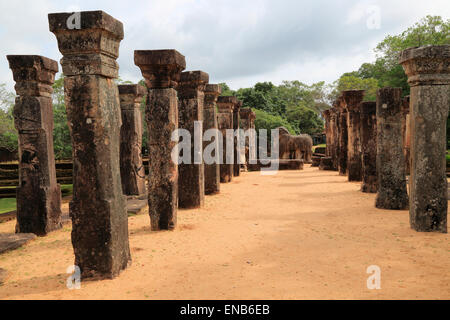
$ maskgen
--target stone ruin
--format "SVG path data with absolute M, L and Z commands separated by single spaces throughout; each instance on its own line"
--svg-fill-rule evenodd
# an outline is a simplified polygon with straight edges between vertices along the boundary
M 134 56 L 135 64 L 140 68 L 148 90 L 145 110 L 148 135 L 149 154 L 153 155 L 149 159 L 148 196 L 149 212 L 152 230 L 171 230 L 175 228 L 177 219 L 178 201 L 178 165 L 172 161 L 171 152 L 178 144 L 171 139 L 173 131 L 178 128 L 178 97 L 176 89 L 182 72 L 186 67 L 185 57 L 175 50 L 136 50 Z
M 446 152 L 446 124 L 450 102 L 450 45 L 443 45 L 439 46 L 428 46 L 408 49 L 403 51 L 400 56 L 400 61 L 408 78 L 408 82 L 411 88 L 410 97 L 410 159 L 410 223 L 412 228 L 417 231 L 426 231 L 447 232 L 447 185 L 445 156 Z
M 141 70 L 147 88 L 137 85 L 117 85 L 119 45 L 124 36 L 122 23 L 102 11 L 80 12 L 82 24 L 76 29 L 66 23 L 73 13 L 56 13 L 48 15 L 50 30 L 57 38 L 64 75 L 65 99 L 73 149 L 73 198 L 70 204 L 70 216 L 72 220 L 72 243 L 75 255 L 75 265 L 80 266 L 82 278 L 114 278 L 131 263 L 125 195 L 145 195 L 145 177 L 141 153 L 142 135 L 140 103 L 146 95 L 145 118 L 148 130 L 149 150 L 148 200 L 151 230 L 172 230 L 176 227 L 178 205 L 188 208 L 202 206 L 205 194 L 219 193 L 221 182 L 229 182 L 240 173 L 240 148 L 236 143 L 232 151 L 226 149 L 227 129 L 254 128 L 255 115 L 234 97 L 222 97 L 219 85 L 208 85 L 209 75 L 201 71 L 182 72 L 186 67 L 185 57 L 175 50 L 136 50 L 134 57 L 135 63 Z M 326 122 L 327 144 L 326 157 L 313 158 L 313 164 L 325 170 L 338 170 L 341 175 L 348 174 L 349 181 L 362 181 L 361 192 L 377 192 L 375 207 L 387 209 L 409 209 L 411 227 L 418 231 L 447 232 L 447 184 L 445 163 L 446 141 L 446 123 L 450 101 L 450 45 L 411 48 L 403 51 L 400 58 L 411 86 L 410 100 L 401 98 L 401 88 L 384 88 L 377 91 L 377 102 L 362 102 L 364 92 L 360 90 L 344 91 L 330 110 L 323 112 Z M 14 109 L 15 125 L 19 133 L 19 156 L 20 184 L 17 190 L 17 232 L 27 232 L 42 236 L 61 227 L 61 191 L 56 179 L 52 132 L 53 122 L 51 92 L 58 66 L 55 61 L 41 56 L 9 55 L 8 59 L 16 84 L 17 97 Z M 171 137 L 176 128 L 186 128 L 195 140 L 193 121 L 204 121 L 203 131 L 217 128 L 223 133 L 223 141 L 214 140 L 217 146 L 223 142 L 223 153 L 219 154 L 222 164 L 206 164 L 200 163 L 176 165 L 170 156 L 178 144 Z M 304 161 L 277 160 L 281 167 L 301 169 Z M 202 153 L 207 144 L 197 141 L 201 147 L 190 151 L 193 158 Z M 410 194 L 408 198 L 405 175 L 410 172 Z M 246 164 L 251 157 L 247 143 L 244 151 Z
M 120 130 L 122 123 L 118 87 L 114 80 L 118 77 L 118 65 L 116 61 L 119 53 L 119 45 L 124 36 L 122 23 L 102 11 L 80 12 L 82 24 L 79 29 L 69 29 L 67 22 L 72 13 L 57 13 L 48 15 L 50 31 L 54 33 L 58 41 L 58 47 L 63 56 L 61 63 L 64 75 L 65 100 L 73 150 L 73 198 L 70 204 L 70 215 L 72 219 L 72 240 L 75 256 L 75 265 L 79 266 L 83 277 L 113 278 L 130 263 L 131 259 L 128 238 L 128 218 L 126 208 L 126 199 L 122 192 L 119 158 L 120 150 Z
M 376 106 L 376 102 L 362 102 L 361 105 L 360 115 L 361 129 L 361 146 L 362 178 L 361 191 L 367 193 L 377 193 L 377 172 L 376 168 L 377 150 L 377 127 Z
M 250 130 L 250 136 L 245 137 L 244 146 L 243 145 L 244 150 L 245 162 L 244 166 L 247 168 L 251 159 L 256 160 L 257 157 L 256 152 L 256 138 L 254 135 L 255 126 L 254 122 L 256 118 L 255 113 L 249 108 L 241 108 L 240 111 L 241 124 L 244 131 Z M 249 141 L 251 140 L 255 142 L 255 150 L 250 150 Z M 253 151 L 251 155 L 249 151 Z
M 402 101 L 400 88 L 385 88 L 377 90 L 377 102 L 376 106 L 377 118 L 377 178 L 378 187 L 376 201 L 376 207 L 384 209 L 398 209 L 400 210 L 408 208 L 408 197 L 406 185 L 405 168 L 405 162 L 403 152 L 403 148 L 401 120 L 401 109 Z
M 210 129 L 218 129 L 217 110 L 217 101 L 218 97 L 221 93 L 221 87 L 217 84 L 207 84 L 204 93 L 203 126 L 203 133 Z M 220 165 L 217 161 L 211 164 L 204 163 L 204 172 L 205 194 L 208 195 L 220 192 Z M 217 134 L 213 139 L 213 141 L 215 148 L 212 153 L 213 157 L 218 159 L 219 143 Z M 211 142 L 205 141 L 203 143 L 203 149 L 204 151 Z
M 9 55 L 7 58 L 16 83 L 15 88 L 17 95 L 13 112 L 15 126 L 18 132 L 19 152 L 19 185 L 17 189 L 16 233 L 33 233 L 40 236 L 44 236 L 51 231 L 61 228 L 61 192 L 60 187 L 57 183 L 53 143 L 53 130 L 52 87 L 58 67 L 57 62 L 41 56 L 29 55 Z
M 343 98 L 347 112 L 347 159 L 348 181 L 362 181 L 361 172 L 361 150 L 360 127 L 360 105 L 364 96 L 364 90 L 349 90 L 342 93 Z
M 129 84 L 118 86 L 120 102 L 122 124 L 120 134 L 120 168 L 123 194 L 130 196 L 136 195 L 137 196 L 145 194 L 145 171 L 142 159 L 142 139 L 143 131 L 142 127 L 141 106 L 142 99 L 147 93 L 146 88 L 140 85 Z
M 201 71 L 186 71 L 181 74 L 180 82 L 178 87 L 179 105 L 179 128 L 188 130 L 191 136 L 190 147 L 191 145 L 191 158 L 189 164 L 182 163 L 178 165 L 179 174 L 178 183 L 178 195 L 179 201 L 178 203 L 180 208 L 195 208 L 203 206 L 205 193 L 204 186 L 204 176 L 203 151 L 202 145 L 203 143 L 201 134 L 197 136 L 194 133 L 194 121 L 203 121 L 204 90 L 206 85 L 209 81 L 209 75 Z M 200 146 L 199 150 L 195 150 L 195 146 Z M 198 139 L 198 141 L 193 140 Z
M 220 179 L 221 183 L 226 183 L 231 182 L 234 174 L 234 167 L 233 163 L 234 157 L 234 150 L 227 150 L 227 136 L 226 129 L 234 129 L 233 122 L 233 112 L 234 108 L 237 103 L 237 98 L 232 96 L 219 96 L 217 101 L 218 111 L 218 130 L 222 133 L 223 137 L 223 145 L 222 152 L 220 155 L 221 164 L 220 165 Z

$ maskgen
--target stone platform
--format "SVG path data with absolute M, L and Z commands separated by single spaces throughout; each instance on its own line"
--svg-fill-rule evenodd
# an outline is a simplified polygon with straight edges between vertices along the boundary
M 277 160 L 274 162 L 278 162 L 278 170 L 301 170 L 303 169 L 304 161 L 301 159 L 279 159 L 281 160 Z M 248 164 L 247 168 L 249 172 L 250 171 L 260 171 L 262 167 L 263 168 L 269 168 L 274 161 L 270 162 L 267 164 L 263 164 L 258 160 L 259 161 L 255 164 Z

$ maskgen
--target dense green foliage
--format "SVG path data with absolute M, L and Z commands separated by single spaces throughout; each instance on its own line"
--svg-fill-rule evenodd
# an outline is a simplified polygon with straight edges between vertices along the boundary
M 371 63 L 363 63 L 357 71 L 343 74 L 333 85 L 333 89 L 330 99 L 335 98 L 342 90 L 361 89 L 367 90 L 365 100 L 374 102 L 376 89 L 384 87 L 401 87 L 404 95 L 409 95 L 409 86 L 407 82 L 407 77 L 402 67 L 398 62 L 399 55 L 401 51 L 410 47 L 429 45 L 433 45 L 450 44 L 450 20 L 445 20 L 439 16 L 427 16 L 400 34 L 394 36 L 390 35 L 386 36 L 384 40 L 379 43 L 375 49 L 377 56 L 376 62 Z
M 309 86 L 298 81 L 283 81 L 282 85 L 276 86 L 270 82 L 261 82 L 250 88 L 242 88 L 236 91 L 232 91 L 226 84 L 221 83 L 222 91 L 227 95 L 234 95 L 243 102 L 243 108 L 252 108 L 256 113 L 255 127 L 259 130 L 263 128 L 269 130 L 281 126 L 286 127 L 292 134 L 305 133 L 313 134 L 323 131 L 323 122 L 319 116 L 320 112 L 330 107 L 326 102 L 325 82 L 320 82 Z

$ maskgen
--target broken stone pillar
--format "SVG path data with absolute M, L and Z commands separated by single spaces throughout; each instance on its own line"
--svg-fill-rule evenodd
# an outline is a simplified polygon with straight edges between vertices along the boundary
M 247 137 L 249 138 L 245 137 L 244 146 L 245 163 L 245 167 L 247 167 L 251 158 L 256 160 L 256 150 L 251 150 L 250 149 L 250 145 L 249 140 L 255 141 L 255 134 L 254 130 L 255 128 L 254 121 L 256 117 L 254 112 L 249 108 L 242 108 L 240 111 L 240 115 L 242 127 L 242 130 L 249 133 Z M 254 153 L 250 154 L 251 151 Z M 256 144 L 254 148 L 256 149 Z
M 331 141 L 332 137 L 331 136 L 330 117 L 330 110 L 326 110 L 322 112 L 322 115 L 325 121 L 324 128 L 325 126 L 326 145 L 326 156 L 329 157 L 331 156 L 331 146 L 332 142 Z
M 410 226 L 417 231 L 447 232 L 447 190 L 446 167 L 446 124 L 450 102 L 450 45 L 442 45 L 440 46 L 430 46 L 406 49 L 400 54 L 400 61 L 408 78 L 408 82 L 411 87 L 410 98 L 411 136 L 410 210 Z
M 218 111 L 218 127 L 222 134 L 223 138 L 223 145 L 220 156 L 221 163 L 220 166 L 220 177 L 221 183 L 227 183 L 232 181 L 234 164 L 233 166 L 234 156 L 230 156 L 234 153 L 234 147 L 230 145 L 234 140 L 233 136 L 228 137 L 229 142 L 227 146 L 227 130 L 233 130 L 233 111 L 234 107 L 237 102 L 236 97 L 228 96 L 219 96 L 217 101 Z M 232 148 L 229 151 L 228 148 Z
M 338 167 L 340 175 L 347 175 L 347 153 L 348 155 L 347 146 L 348 142 L 347 119 L 347 110 L 345 107 L 345 103 L 341 95 L 338 99 L 339 115 L 338 121 L 339 131 L 339 146 L 337 158 L 338 160 Z
M 384 209 L 397 209 L 402 210 L 408 208 L 408 198 L 406 185 L 405 168 L 405 163 L 403 153 L 403 149 L 401 125 L 401 108 L 402 100 L 401 95 L 402 91 L 401 88 L 392 88 L 388 87 L 377 90 L 377 100 L 376 104 L 377 122 L 377 161 L 376 165 L 378 180 L 378 187 L 376 199 L 376 207 Z
M 52 87 L 58 67 L 57 62 L 41 56 L 31 55 L 9 55 L 7 58 L 16 83 L 15 87 L 17 95 L 13 112 L 15 126 L 18 132 L 19 156 L 19 184 L 17 188 L 16 233 L 33 233 L 42 237 L 51 231 L 61 228 L 61 187 L 57 184 L 53 143 L 53 130 Z
M 141 195 L 145 194 L 145 171 L 142 160 L 142 127 L 141 104 L 142 100 L 147 91 L 142 85 L 118 85 L 120 101 L 122 125 L 120 135 L 121 139 L 120 144 L 120 168 L 123 194 L 128 195 Z
M 403 151 L 405 159 L 405 174 L 409 176 L 410 170 L 410 124 L 409 107 L 410 101 L 409 96 L 407 96 L 403 98 L 402 103 L 402 125 L 403 147 Z
M 204 101 L 203 118 L 203 133 L 211 129 L 218 130 L 216 105 L 217 99 L 221 92 L 221 87 L 217 84 L 207 84 L 204 93 L 205 97 Z M 205 193 L 207 195 L 218 193 L 220 192 L 220 165 L 217 161 L 208 165 L 205 160 L 204 167 Z M 211 152 L 211 157 L 215 159 L 218 155 L 219 149 L 219 144 L 218 137 L 216 134 L 212 140 L 213 141 L 203 141 L 203 150 L 213 142 L 215 147 L 214 152 Z
M 148 189 L 148 196 L 149 212 L 152 230 L 171 230 L 175 228 L 177 219 L 178 199 L 178 164 L 172 161 L 171 153 L 173 149 L 177 147 L 177 142 L 171 139 L 173 133 L 178 127 L 178 100 L 176 88 L 182 71 L 185 67 L 185 57 L 175 50 L 137 50 L 134 54 L 135 64 L 140 68 L 148 90 L 146 102 L 146 121 L 148 130 L 149 160 Z
M 376 171 L 377 147 L 376 143 L 377 137 L 376 102 L 362 102 L 360 114 L 361 119 L 360 132 L 362 151 L 362 180 L 361 191 L 367 193 L 377 193 L 377 169 Z
M 179 172 L 178 186 L 179 190 L 179 208 L 195 208 L 203 206 L 205 193 L 204 184 L 204 173 L 203 152 L 202 129 L 197 137 L 194 135 L 194 122 L 203 122 L 204 89 L 209 80 L 209 75 L 201 71 L 187 71 L 181 73 L 181 80 L 178 88 L 179 102 L 179 128 L 189 131 L 191 138 L 191 154 L 190 163 L 180 163 L 178 168 Z M 197 151 L 196 146 L 199 147 Z
M 239 143 L 240 139 L 240 131 L 239 133 L 240 125 L 240 110 L 242 106 L 242 102 L 238 100 L 234 107 L 233 112 L 233 128 L 236 134 L 234 140 L 234 156 L 233 175 L 235 176 L 239 176 L 240 174 L 240 169 L 241 163 L 240 154 L 241 152 Z
M 348 181 L 362 181 L 361 169 L 362 167 L 361 160 L 361 152 L 360 129 L 360 105 L 364 96 L 364 90 L 349 90 L 343 92 L 343 99 L 344 99 L 347 111 L 348 145 L 347 165 L 348 175 Z
M 118 87 L 114 80 L 118 75 L 118 65 L 116 61 L 119 53 L 119 45 L 123 37 L 123 24 L 102 11 L 89 11 L 79 13 L 81 23 L 80 28 L 69 29 L 73 13 L 57 13 L 48 15 L 50 30 L 56 35 L 60 52 L 63 56 L 61 63 L 64 75 L 65 101 L 73 149 L 73 199 L 70 203 L 70 215 L 72 219 L 72 240 L 75 256 L 75 263 L 81 270 L 82 278 L 92 277 L 97 278 L 115 278 L 131 261 L 128 238 L 128 219 L 126 207 L 126 199 L 122 192 L 119 161 L 121 116 Z

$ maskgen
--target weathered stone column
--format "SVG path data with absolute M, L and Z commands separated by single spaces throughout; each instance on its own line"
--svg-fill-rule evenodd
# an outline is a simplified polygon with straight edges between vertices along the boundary
M 216 103 L 217 99 L 221 92 L 221 87 L 217 84 L 207 84 L 204 93 L 205 94 L 203 120 L 203 132 L 204 132 L 210 129 L 218 130 Z M 220 164 L 216 162 L 215 163 L 209 164 L 204 163 L 205 187 L 205 195 L 214 194 L 220 192 Z M 211 154 L 213 158 L 217 157 L 216 152 L 219 152 L 219 145 L 218 136 L 216 136 L 210 141 L 203 141 L 203 150 L 212 143 L 214 143 L 216 151 Z
M 360 125 L 360 131 L 362 151 L 362 180 L 361 191 L 367 193 L 377 193 L 377 172 L 376 168 L 377 150 L 377 143 L 376 145 L 377 135 L 376 102 L 362 102 L 361 105 L 360 118 L 361 116 Z
M 118 85 L 122 118 L 120 149 L 120 165 L 122 186 L 122 190 L 125 195 L 140 195 L 145 194 L 145 170 L 142 161 L 142 127 L 141 104 L 143 98 L 146 94 L 146 90 L 142 85 Z
M 400 88 L 387 88 L 377 90 L 377 100 L 376 104 L 377 120 L 377 161 L 376 165 L 378 180 L 378 187 L 376 199 L 376 207 L 384 209 L 408 209 L 408 197 L 406 185 L 405 168 L 405 163 L 403 153 L 403 149 L 401 125 L 401 107 L 402 101 Z
M 101 11 L 80 12 L 80 29 L 68 29 L 69 21 L 73 13 L 62 13 L 48 14 L 50 30 L 56 35 L 60 52 L 64 55 L 61 61 L 64 75 L 65 100 L 69 125 L 71 131 L 73 163 L 73 199 L 70 204 L 70 215 L 72 219 L 72 240 L 75 256 L 75 265 L 80 266 L 82 277 L 113 278 L 126 268 L 131 260 L 128 239 L 128 218 L 126 208 L 126 199 L 122 192 L 119 160 L 121 116 L 118 88 L 114 81 L 118 74 L 118 65 L 116 61 L 119 53 L 119 45 L 123 37 L 123 26 L 121 22 Z
M 239 127 L 240 129 L 240 110 L 242 106 L 242 102 L 238 100 L 234 107 L 233 112 L 233 128 L 236 134 L 234 140 L 234 156 L 233 175 L 235 176 L 239 176 L 240 174 L 240 168 L 241 164 L 240 163 L 240 154 L 241 152 L 239 144 L 240 138 Z
M 339 148 L 339 128 L 338 123 L 339 117 L 339 113 L 338 108 L 334 107 L 330 109 L 330 119 L 331 137 L 332 135 L 331 140 L 332 145 L 331 145 L 330 149 L 333 165 L 333 170 L 337 171 L 338 169 L 338 161 L 337 157 Z
M 19 184 L 17 188 L 16 233 L 33 233 L 39 236 L 44 236 L 49 232 L 61 227 L 61 191 L 56 179 L 56 174 L 53 144 L 53 130 L 52 87 L 58 67 L 56 61 L 41 56 L 29 55 L 9 55 L 7 58 L 16 83 L 15 87 L 17 95 L 13 112 L 15 125 L 18 132 L 19 154 Z
M 201 71 L 186 71 L 181 74 L 181 80 L 178 88 L 179 100 L 179 128 L 189 130 L 191 137 L 191 155 L 190 164 L 183 163 L 179 164 L 179 177 L 178 181 L 179 187 L 179 208 L 194 208 L 203 206 L 205 193 L 204 184 L 204 167 L 202 151 L 203 151 L 202 130 L 196 140 L 194 132 L 194 121 L 203 123 L 204 89 L 209 80 L 209 75 Z M 199 146 L 197 151 L 195 146 Z
M 217 101 L 218 109 L 218 127 L 221 132 L 223 136 L 223 146 L 222 151 L 220 157 L 221 162 L 220 169 L 220 177 L 221 183 L 226 183 L 232 181 L 233 173 L 233 162 L 234 157 L 227 159 L 227 148 L 231 146 L 227 146 L 227 136 L 226 129 L 233 129 L 233 109 L 237 101 L 236 97 L 224 96 L 219 96 Z M 235 139 L 231 138 L 230 143 Z
M 348 181 L 361 181 L 362 179 L 361 171 L 362 167 L 361 160 L 361 152 L 360 129 L 360 105 L 364 96 L 364 90 L 349 90 L 343 92 L 343 98 L 345 102 L 347 111 L 348 144 L 348 153 L 347 158 Z
M 347 155 L 348 153 L 347 148 L 348 142 L 347 119 L 347 111 L 345 107 L 345 103 L 342 96 L 338 97 L 339 116 L 338 120 L 339 132 L 339 144 L 338 157 L 337 155 L 338 161 L 338 167 L 340 175 L 347 175 Z
M 149 159 L 148 196 L 149 212 L 152 230 L 171 230 L 175 228 L 177 220 L 178 198 L 178 165 L 172 161 L 171 152 L 177 145 L 177 141 L 171 141 L 172 134 L 178 127 L 178 100 L 176 88 L 182 71 L 185 67 L 185 57 L 175 50 L 139 50 L 134 53 L 135 64 L 140 68 L 148 89 L 146 104 L 146 119 L 148 131 Z
M 403 98 L 402 103 L 402 127 L 403 147 L 403 151 L 405 159 L 405 174 L 408 175 L 410 174 L 410 118 L 409 113 L 410 107 L 409 109 L 410 101 L 409 96 L 407 96 Z
M 322 112 L 322 115 L 325 121 L 324 125 L 325 129 L 326 143 L 326 155 L 327 157 L 331 157 L 331 143 L 332 145 L 331 139 L 332 139 L 331 135 L 330 116 L 330 110 L 326 110 Z
M 408 81 L 411 87 L 410 100 L 411 134 L 410 214 L 410 226 L 417 231 L 424 231 L 447 232 L 447 204 L 446 153 L 446 123 L 450 101 L 450 44 L 441 46 L 431 46 L 407 49 L 400 54 L 400 61 L 408 77 Z
M 249 163 L 251 157 L 251 155 L 253 159 L 256 159 L 256 144 L 254 132 L 253 130 L 255 129 L 254 121 L 256 117 L 254 112 L 249 108 L 242 108 L 240 111 L 240 116 L 241 120 L 242 128 L 244 132 L 248 132 L 248 130 L 252 130 L 253 131 L 249 131 L 248 139 L 246 136 L 245 139 L 244 144 L 245 162 L 245 166 L 247 167 Z M 253 155 L 250 154 L 250 145 L 249 140 L 255 141 L 255 150 L 253 150 Z

